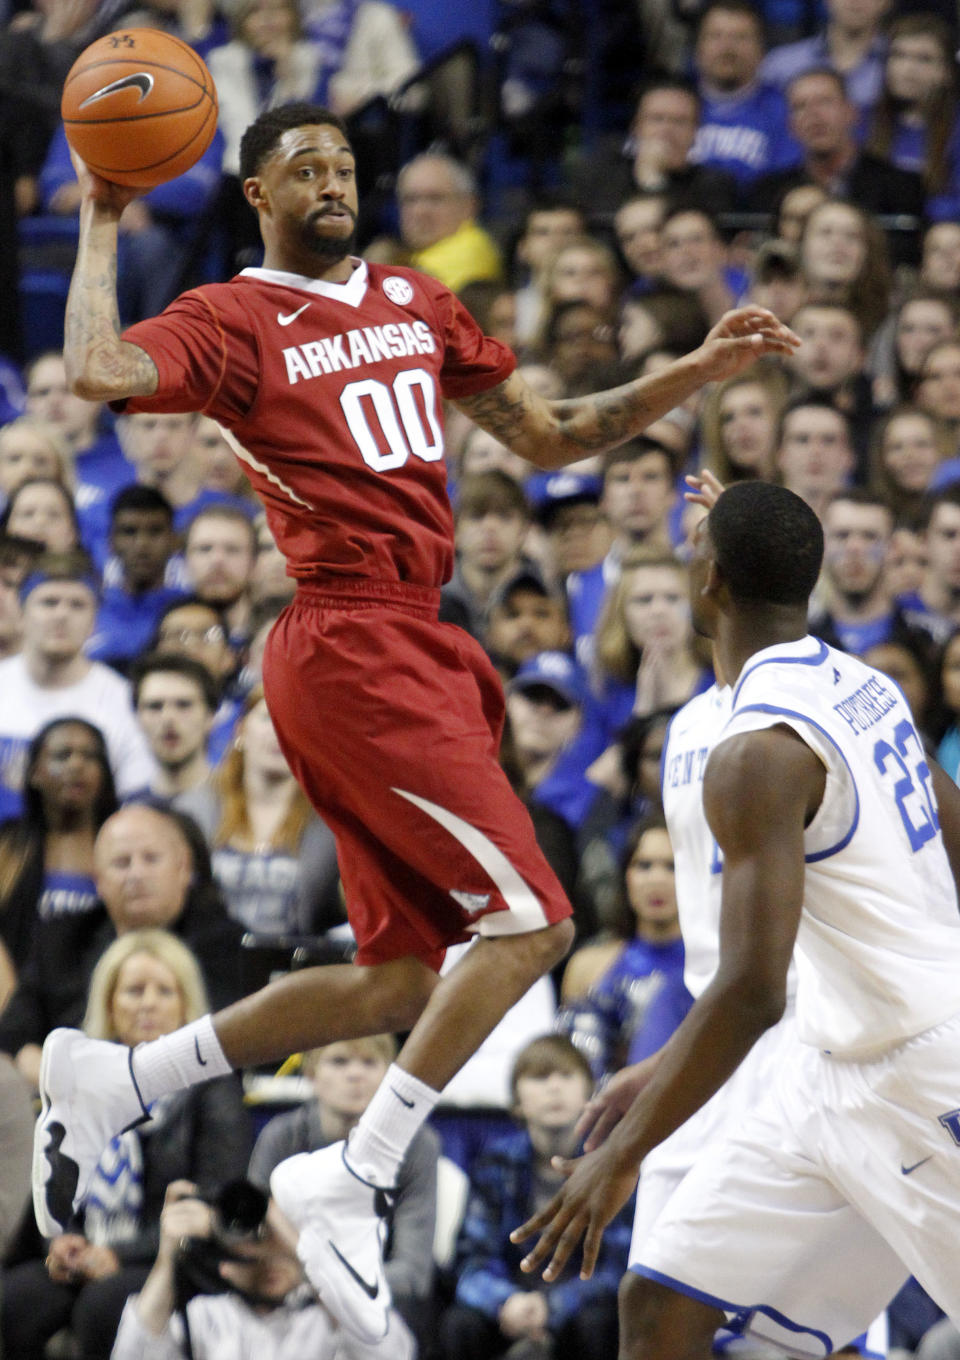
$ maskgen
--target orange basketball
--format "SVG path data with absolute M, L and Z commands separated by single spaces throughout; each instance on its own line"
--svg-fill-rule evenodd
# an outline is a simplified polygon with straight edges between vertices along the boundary
M 214 82 L 204 62 L 183 40 L 147 27 L 112 32 L 91 44 L 80 54 L 67 76 L 61 99 L 61 113 L 68 142 L 91 169 L 104 178 L 125 186 L 149 188 L 181 175 L 195 163 L 208 147 L 216 130 L 218 107 Z

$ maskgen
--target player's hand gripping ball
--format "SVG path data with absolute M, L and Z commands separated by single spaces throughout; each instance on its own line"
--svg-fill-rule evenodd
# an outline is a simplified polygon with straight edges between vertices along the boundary
M 110 33 L 91 44 L 80 54 L 67 76 L 61 99 L 61 113 L 68 142 L 95 174 L 122 186 L 147 189 L 183 174 L 203 155 L 215 134 L 218 109 L 216 91 L 212 76 L 201 58 L 183 40 L 150 28 L 134 28 Z

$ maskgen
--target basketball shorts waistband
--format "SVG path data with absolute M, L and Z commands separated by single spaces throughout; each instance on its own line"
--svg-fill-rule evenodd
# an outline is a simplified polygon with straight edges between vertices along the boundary
M 293 604 L 324 609 L 352 609 L 382 605 L 394 606 L 426 618 L 437 619 L 441 595 L 439 588 L 377 578 L 327 578 L 322 581 L 314 580 L 299 580 Z

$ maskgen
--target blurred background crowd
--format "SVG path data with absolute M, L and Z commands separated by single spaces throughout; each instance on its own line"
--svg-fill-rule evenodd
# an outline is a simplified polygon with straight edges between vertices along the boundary
M 250 1072 L 177 1097 L 107 1153 L 87 1218 L 53 1244 L 39 1241 L 25 1213 L 30 1110 L 45 1033 L 63 1023 L 131 1045 L 244 994 L 279 971 L 352 957 L 333 840 L 296 785 L 277 744 L 259 681 L 265 635 L 294 590 L 261 511 L 217 424 L 199 415 L 114 415 L 68 392 L 62 355 L 64 305 L 76 240 L 78 193 L 58 113 L 63 77 L 87 42 L 123 24 L 173 31 L 203 54 L 217 83 L 221 123 L 211 148 L 190 172 L 130 205 L 121 224 L 120 305 L 125 323 L 156 313 L 182 289 L 260 263 L 260 241 L 237 180 L 239 135 L 262 108 L 295 99 L 319 100 L 347 119 L 360 164 L 362 254 L 423 269 L 451 287 L 486 330 L 512 345 L 528 382 L 550 399 L 598 390 L 655 370 L 698 345 L 725 310 L 748 299 L 769 307 L 803 338 L 801 350 L 703 391 L 611 454 L 544 475 L 450 408 L 445 436 L 458 554 L 442 617 L 478 637 L 503 674 L 509 718 L 501 759 L 574 906 L 579 943 L 563 967 L 528 995 L 453 1083 L 410 1158 L 389 1252 L 405 1347 L 429 1360 L 613 1356 L 616 1282 L 626 1263 L 629 1216 L 609 1230 L 602 1269 L 588 1286 L 572 1271 L 545 1292 L 523 1276 L 507 1234 L 550 1189 L 552 1152 L 573 1150 L 573 1127 L 594 1083 L 659 1046 L 687 1011 L 670 842 L 660 808 L 660 756 L 670 715 L 715 678 L 687 610 L 685 473 L 708 467 L 723 481 L 777 479 L 809 502 L 823 522 L 827 549 L 810 630 L 881 669 L 902 685 L 928 749 L 955 779 L 960 768 L 960 121 L 956 7 L 945 0 L 493 0 L 468 6 L 348 0 L 0 0 L 0 980 L 0 1241 L 4 1248 L 2 1336 L 6 1359 L 109 1356 L 123 1314 L 116 1356 L 188 1354 L 176 1328 L 154 1353 L 125 1301 L 172 1259 L 170 1183 L 189 1181 L 210 1198 L 233 1176 L 263 1185 L 280 1158 L 342 1137 L 362 1111 L 393 1054 L 393 1037 L 330 1046 L 272 1073 Z M 890 1309 L 890 1349 L 936 1360 L 960 1356 L 960 1337 L 911 1284 Z M 243 1279 L 252 1320 L 300 1319 L 296 1268 L 279 1261 L 276 1282 Z M 322 1327 L 311 1354 L 362 1359 Z

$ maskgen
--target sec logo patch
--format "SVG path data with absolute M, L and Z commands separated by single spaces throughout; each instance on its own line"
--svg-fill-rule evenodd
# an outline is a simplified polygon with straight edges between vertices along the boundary
M 389 300 L 398 305 L 405 305 L 412 301 L 414 294 L 412 285 L 407 279 L 397 276 L 390 276 L 384 280 L 383 291 Z

